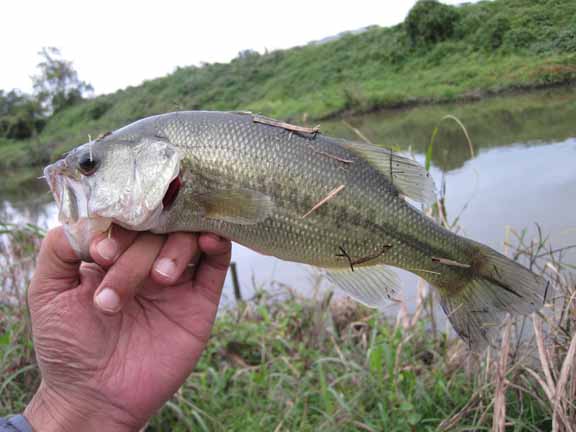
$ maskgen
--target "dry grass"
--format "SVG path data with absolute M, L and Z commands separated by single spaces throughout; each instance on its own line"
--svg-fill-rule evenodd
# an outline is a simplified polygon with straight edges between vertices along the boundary
M 29 225 L 21 227 L 0 221 L 0 304 L 15 303 L 24 304 L 25 300 L 24 296 L 28 281 L 35 265 L 35 255 L 39 248 L 44 231 L 35 226 Z
M 417 303 L 413 314 L 409 314 L 407 305 L 401 305 L 396 316 L 385 317 L 349 301 L 336 299 L 329 293 L 315 300 L 305 299 L 292 290 L 284 291 L 282 299 L 263 293 L 235 308 L 223 312 L 214 330 L 214 336 L 196 371 L 147 428 L 151 431 L 222 430 L 326 430 L 330 431 L 427 430 L 557 431 L 574 432 L 576 413 L 576 284 L 569 264 L 563 258 L 565 250 L 552 250 L 539 229 L 536 239 L 528 240 L 525 233 L 511 230 L 507 244 L 508 254 L 547 276 L 552 283 L 547 303 L 541 315 L 509 322 L 504 326 L 499 350 L 490 349 L 482 355 L 470 354 L 465 344 L 441 331 L 445 323 L 438 313 L 436 300 L 425 283 L 419 282 Z M 38 247 L 39 233 L 31 228 L 5 227 L 0 257 L 2 261 L 2 315 L 0 319 L 0 415 L 21 411 L 39 380 L 32 349 L 23 291 L 34 264 L 34 254 Z

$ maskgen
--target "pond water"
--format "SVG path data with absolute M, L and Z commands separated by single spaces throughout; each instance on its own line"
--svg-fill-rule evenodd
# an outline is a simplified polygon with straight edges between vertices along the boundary
M 498 97 L 475 103 L 421 107 L 408 110 L 387 111 L 321 124 L 322 131 L 329 135 L 359 139 L 352 128 L 356 128 L 371 142 L 412 153 L 422 163 L 435 126 L 440 125 L 433 149 L 431 173 L 437 185 L 445 183 L 447 212 L 450 220 L 457 218 L 462 234 L 502 251 L 507 227 L 519 232 L 526 228 L 528 238 L 535 234 L 537 223 L 548 236 L 553 247 L 558 248 L 576 244 L 576 88 L 563 88 L 514 96 Z M 236 263 L 243 296 L 249 298 L 256 288 L 286 285 L 310 296 L 318 284 L 317 274 L 304 266 L 261 255 L 234 244 L 233 259 Z M 0 188 L 0 221 L 35 224 L 47 228 L 57 225 L 56 209 L 43 181 L 31 180 L 17 188 Z M 402 292 L 409 305 L 415 301 L 417 279 L 410 274 L 401 272 L 404 288 Z M 474 147 L 473 158 L 461 128 L 452 120 L 440 120 L 447 115 L 454 115 L 465 125 Z M 232 287 L 228 279 L 225 290 L 226 297 L 232 300 Z M 576 262 L 576 253 L 570 250 L 565 258 Z M 2 183 L 6 184 L 7 175 L 19 175 L 4 172 Z

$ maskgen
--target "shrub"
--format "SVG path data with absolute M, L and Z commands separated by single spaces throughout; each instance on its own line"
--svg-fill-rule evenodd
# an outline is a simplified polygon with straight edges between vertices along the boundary
M 87 113 L 90 119 L 95 120 L 99 119 L 112 107 L 112 103 L 107 99 L 103 98 L 99 98 L 92 101 L 92 103 L 88 104 L 86 108 Z
M 408 57 L 410 52 L 409 45 L 409 41 L 404 33 L 396 33 L 385 39 L 385 43 L 379 51 L 377 56 L 384 59 L 388 63 L 396 65 L 400 64 Z
M 0 89 L 0 138 L 14 139 L 18 140 L 31 138 L 41 131 L 45 124 L 45 120 L 42 115 L 41 111 L 41 107 L 38 102 L 28 95 L 24 94 L 17 90 L 13 90 L 6 93 Z
M 538 39 L 529 29 L 519 28 L 521 29 L 514 29 L 508 32 L 505 36 L 505 45 L 506 45 L 512 48 L 521 49 L 527 48 Z
M 467 38 L 471 35 L 474 35 L 479 28 L 490 18 L 491 14 L 490 10 L 485 7 L 478 7 L 478 5 L 474 5 L 474 8 L 469 7 L 470 10 L 466 9 L 461 11 L 462 15 L 455 24 L 454 31 L 454 37 L 458 39 L 463 39 Z
M 459 16 L 454 7 L 440 3 L 436 0 L 419 0 L 416 4 L 410 11 L 405 21 L 405 27 L 408 35 L 414 45 L 430 45 L 450 38 L 454 33 L 454 29 Z
M 541 54 L 548 54 L 553 51 L 568 53 L 576 53 L 576 23 L 574 25 L 554 34 L 543 40 L 537 42 L 532 45 L 531 50 L 536 53 Z
M 506 35 L 510 29 L 510 23 L 507 17 L 499 15 L 496 15 L 479 28 L 476 33 L 476 42 L 479 47 L 489 50 L 494 50 L 499 48 L 503 43 Z
M 558 51 L 567 52 L 576 52 L 576 22 L 571 27 L 559 33 L 558 36 L 554 42 L 554 46 Z
M 454 42 L 445 42 L 437 45 L 429 51 L 425 58 L 428 64 L 432 66 L 435 66 L 439 65 L 449 57 L 455 55 L 462 56 L 465 51 L 465 48 L 462 43 Z

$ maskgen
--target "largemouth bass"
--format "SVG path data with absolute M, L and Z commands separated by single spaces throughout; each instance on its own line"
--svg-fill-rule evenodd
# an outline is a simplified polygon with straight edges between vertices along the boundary
M 423 278 L 438 290 L 443 308 L 457 333 L 474 349 L 480 349 L 490 342 L 506 313 L 525 315 L 542 308 L 549 287 L 544 279 L 488 247 L 457 235 L 439 226 L 404 198 L 423 203 L 434 202 L 434 183 L 424 168 L 409 158 L 376 146 L 324 136 L 316 130 L 293 126 L 248 113 L 192 111 L 170 113 L 146 118 L 78 147 L 61 160 L 47 167 L 45 173 L 60 210 L 59 217 L 72 244 L 81 256 L 87 257 L 90 237 L 115 223 L 129 229 L 166 233 L 177 231 L 207 231 L 216 233 L 262 253 L 323 268 L 330 280 L 355 299 L 369 306 L 382 307 L 393 298 L 400 282 L 391 267 L 403 268 Z

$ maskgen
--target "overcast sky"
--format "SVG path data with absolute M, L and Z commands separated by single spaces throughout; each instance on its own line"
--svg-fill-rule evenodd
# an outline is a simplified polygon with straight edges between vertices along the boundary
M 18 88 L 31 92 L 31 77 L 38 62 L 37 52 L 44 46 L 54 46 L 60 49 L 64 57 L 72 61 L 81 78 L 94 86 L 96 94 L 107 93 L 170 73 L 178 66 L 196 65 L 202 62 L 226 62 L 235 57 L 240 50 L 251 49 L 259 51 L 287 48 L 370 25 L 388 26 L 402 22 L 415 0 L 378 0 L 316 1 L 312 0 L 266 1 L 210 1 L 145 0 L 53 1 L 7 0 L 0 3 L 0 89 Z M 457 4 L 462 0 L 442 0 L 446 3 Z

